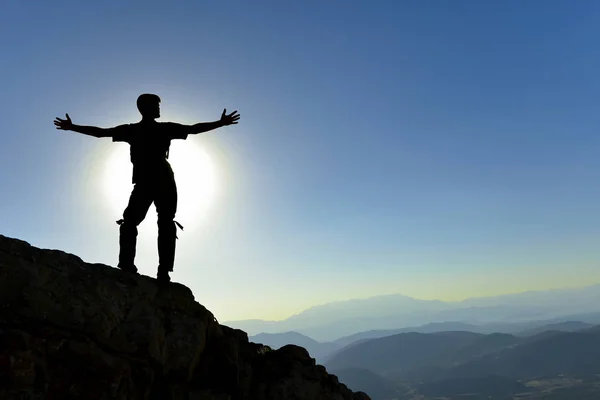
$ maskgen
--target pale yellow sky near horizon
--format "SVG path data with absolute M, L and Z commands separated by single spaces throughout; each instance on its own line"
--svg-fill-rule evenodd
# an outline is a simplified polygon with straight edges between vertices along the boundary
M 330 275 L 326 280 L 315 280 L 308 287 L 304 282 L 292 279 L 272 287 L 267 291 L 258 289 L 256 285 L 261 278 L 245 271 L 245 276 L 233 270 L 227 272 L 203 268 L 199 269 L 182 257 L 181 264 L 173 273 L 173 281 L 186 285 L 192 290 L 196 300 L 212 311 L 219 321 L 234 321 L 256 319 L 276 321 L 283 320 L 310 308 L 328 303 L 398 294 L 422 300 L 438 300 L 454 302 L 476 297 L 487 297 L 535 291 L 580 288 L 600 284 L 600 271 L 593 261 L 581 262 L 577 265 L 577 274 L 570 273 L 571 269 L 562 268 L 558 265 L 539 269 L 538 273 L 519 277 L 510 269 L 494 269 L 485 274 L 466 276 L 448 269 L 446 275 L 407 275 L 403 280 L 400 271 L 392 275 L 393 279 L 386 279 L 389 275 L 382 276 L 366 271 L 364 276 L 349 275 L 343 276 Z M 212 287 L 214 278 L 226 281 L 235 280 L 246 285 L 231 287 L 231 292 L 223 292 L 218 296 L 206 289 Z M 140 249 L 150 254 L 155 252 L 155 235 L 146 233 L 140 236 Z M 141 265 L 141 274 L 154 276 L 154 264 Z M 92 263 L 99 261 L 83 254 L 77 254 L 86 262 Z M 181 248 L 183 254 L 191 252 L 185 248 L 196 244 L 183 242 Z M 45 248 L 44 244 L 18 237 L 37 247 Z M 218 275 L 205 279 L 213 273 Z
M 586 279 L 579 277 L 556 276 L 554 284 L 541 282 L 522 282 L 510 284 L 507 281 L 505 286 L 492 287 L 492 283 L 502 284 L 501 280 L 482 282 L 482 279 L 471 281 L 479 283 L 474 291 L 472 286 L 462 287 L 452 287 L 442 296 L 443 288 L 440 288 L 441 282 L 429 284 L 427 291 L 419 291 L 407 289 L 400 291 L 385 291 L 375 294 L 366 290 L 349 297 L 323 296 L 303 299 L 306 301 L 298 301 L 293 304 L 279 301 L 266 307 L 262 310 L 245 310 L 247 317 L 237 318 L 219 318 L 223 321 L 235 321 L 257 319 L 269 321 L 280 321 L 302 312 L 310 308 L 330 303 L 342 302 L 350 300 L 358 300 L 387 295 L 401 295 L 421 300 L 440 300 L 446 302 L 458 302 L 473 298 L 482 298 L 523 293 L 533 291 L 539 291 L 583 288 L 589 286 L 600 284 L 600 272 L 595 279 Z M 239 309 L 240 304 L 232 298 L 232 302 L 224 306 Z M 216 316 L 231 314 L 227 312 L 220 312 L 218 305 L 213 311 Z

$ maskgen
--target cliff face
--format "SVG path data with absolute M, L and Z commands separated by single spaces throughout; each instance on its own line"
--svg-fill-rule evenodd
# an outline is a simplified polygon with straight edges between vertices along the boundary
M 131 275 L 105 265 L 86 263 L 76 256 L 59 251 L 38 249 L 25 242 L 0 235 L 0 399 L 117 399 L 256 400 L 303 399 L 328 400 L 369 400 L 365 393 L 353 393 L 313 360 L 304 348 L 289 345 L 275 351 L 263 345 L 249 342 L 245 332 L 220 325 L 211 312 L 197 302 L 188 287 L 175 283 L 159 286 L 154 278 Z

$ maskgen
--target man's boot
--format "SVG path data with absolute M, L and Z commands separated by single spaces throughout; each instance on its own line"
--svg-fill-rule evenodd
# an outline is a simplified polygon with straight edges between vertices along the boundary
M 120 247 L 118 268 L 127 272 L 137 273 L 137 268 L 134 264 L 134 260 L 136 252 L 137 227 L 123 220 L 116 221 L 120 226 L 120 232 L 119 243 Z

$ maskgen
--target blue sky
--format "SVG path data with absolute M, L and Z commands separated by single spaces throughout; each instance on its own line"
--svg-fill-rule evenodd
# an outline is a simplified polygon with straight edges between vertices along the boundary
M 456 1 L 254 2 L 145 1 L 53 2 L 7 0 L 0 18 L 3 129 L 0 135 L 1 234 L 22 239 L 40 247 L 63 249 L 88 261 L 117 265 L 118 220 L 128 198 L 130 172 L 125 145 L 55 130 L 51 120 L 68 112 L 74 123 L 107 127 L 139 120 L 134 100 L 145 91 L 162 96 L 162 120 L 189 123 L 216 120 L 224 108 L 241 112 L 240 124 L 173 144 L 171 158 L 180 189 L 181 232 L 173 280 L 184 283 L 221 320 L 252 318 L 279 319 L 326 301 L 399 293 L 419 298 L 451 300 L 534 289 L 585 285 L 600 282 L 600 193 L 598 92 L 600 88 L 599 3 L 591 1 L 505 2 Z M 156 215 L 152 208 L 140 231 L 137 265 L 144 274 L 156 276 Z

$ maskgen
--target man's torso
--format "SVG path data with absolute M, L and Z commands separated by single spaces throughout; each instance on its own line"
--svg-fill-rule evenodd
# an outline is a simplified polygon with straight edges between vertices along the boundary
M 119 142 L 125 142 L 130 144 L 130 158 L 133 165 L 133 183 L 137 183 L 141 181 L 149 181 L 165 177 L 172 177 L 172 171 L 167 159 L 170 143 L 172 139 L 185 139 L 188 134 L 181 134 L 176 127 L 181 125 L 166 122 L 166 123 L 153 121 L 122 125 L 117 127 L 112 141 Z

